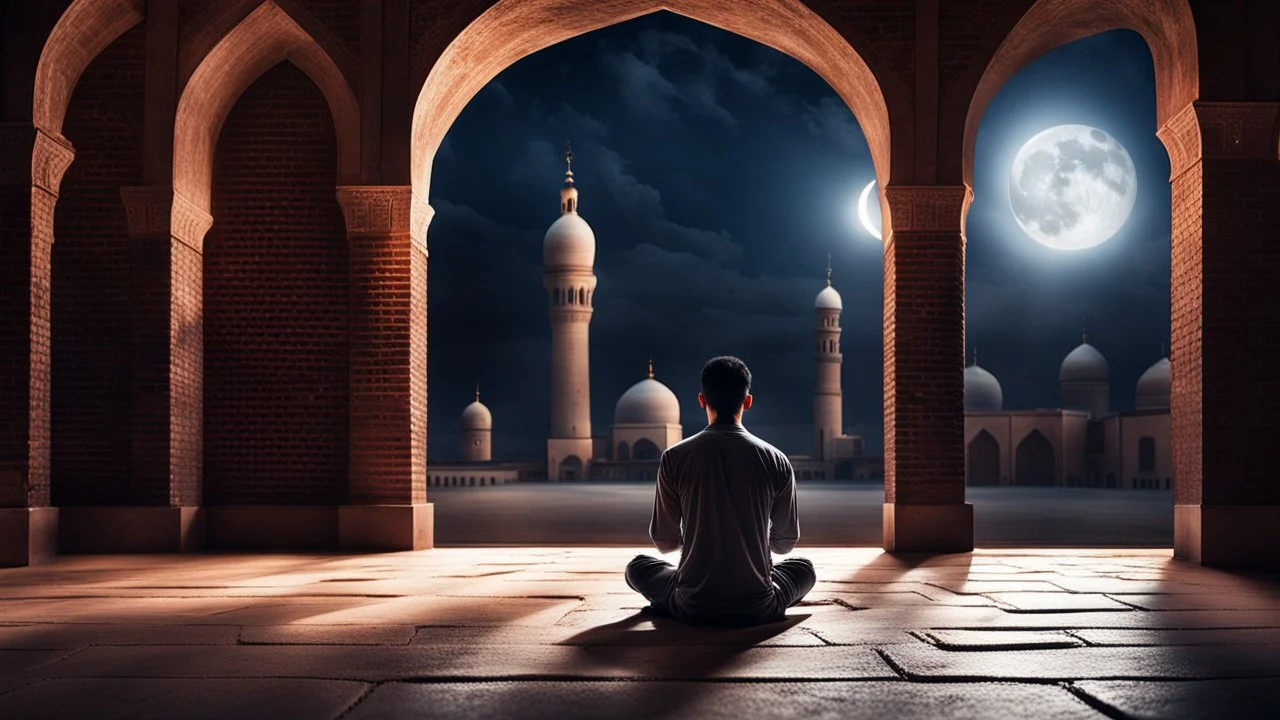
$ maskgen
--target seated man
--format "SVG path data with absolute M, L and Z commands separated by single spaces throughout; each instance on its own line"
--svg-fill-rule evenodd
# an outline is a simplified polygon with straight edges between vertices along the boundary
M 772 563 L 770 551 L 784 555 L 794 548 L 799 536 L 794 473 L 788 458 L 773 446 L 749 433 L 740 422 L 743 412 L 752 406 L 751 373 L 739 358 L 724 356 L 711 359 L 703 368 L 698 403 L 707 413 L 708 427 L 668 449 L 661 455 L 650 535 L 657 549 L 664 553 L 683 549 L 678 567 L 655 557 L 639 555 L 626 567 L 626 583 L 650 601 L 649 611 L 695 624 L 748 625 L 782 619 L 787 608 L 801 599 L 817 582 L 812 562 L 798 558 Z

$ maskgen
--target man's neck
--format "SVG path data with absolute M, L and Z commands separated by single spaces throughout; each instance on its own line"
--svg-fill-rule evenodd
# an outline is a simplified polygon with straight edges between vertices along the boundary
M 708 426 L 721 427 L 735 427 L 742 428 L 741 417 L 722 418 L 718 416 L 713 418 L 709 418 Z

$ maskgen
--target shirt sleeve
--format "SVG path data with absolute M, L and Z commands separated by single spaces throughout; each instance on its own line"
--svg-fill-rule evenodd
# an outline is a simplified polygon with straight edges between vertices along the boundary
M 787 554 L 793 550 L 799 539 L 799 530 L 794 471 L 789 460 L 783 457 L 781 469 L 785 478 L 775 496 L 770 518 L 771 522 L 769 541 L 770 551 L 779 554 Z
M 650 536 L 656 548 L 663 553 L 674 552 L 682 547 L 681 514 L 680 498 L 670 471 L 670 464 L 665 451 L 660 459 L 656 488 L 654 508 L 650 528 Z

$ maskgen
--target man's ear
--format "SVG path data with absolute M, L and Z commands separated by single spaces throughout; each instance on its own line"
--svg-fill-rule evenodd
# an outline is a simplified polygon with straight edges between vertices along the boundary
M 706 400 L 703 394 L 700 391 L 697 397 L 698 403 L 700 408 L 705 410 L 707 406 Z
M 753 397 L 751 394 L 747 394 L 744 399 L 743 406 L 742 406 L 744 410 L 751 408 L 753 403 Z

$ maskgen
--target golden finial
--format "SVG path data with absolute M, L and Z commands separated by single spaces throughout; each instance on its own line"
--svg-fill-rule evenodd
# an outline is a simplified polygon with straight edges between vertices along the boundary
M 978 363 L 978 351 L 976 347 L 972 351 L 973 361 L 973 366 L 977 367 Z
M 565 154 L 566 166 L 566 184 L 572 184 L 573 182 L 572 162 L 573 158 L 570 141 L 566 138 L 566 150 Z
M 654 365 L 652 356 L 650 355 L 648 362 L 648 379 L 654 379 Z
M 1082 344 L 1087 344 L 1087 327 L 1086 322 L 1084 317 L 1082 317 L 1082 325 L 1081 340 Z
M 832 255 L 828 254 L 828 260 L 826 274 L 826 283 L 829 288 L 832 284 L 831 281 L 832 268 L 831 261 L 831 256 Z
M 479 403 L 480 397 L 480 388 L 479 383 L 477 378 L 475 385 L 475 401 Z

